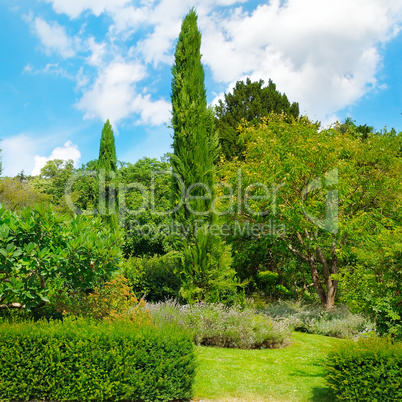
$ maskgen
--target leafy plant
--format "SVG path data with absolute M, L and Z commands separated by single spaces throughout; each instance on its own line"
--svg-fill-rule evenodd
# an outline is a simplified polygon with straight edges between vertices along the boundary
M 353 311 L 362 311 L 374 321 L 378 330 L 382 334 L 389 334 L 402 340 L 402 227 L 393 228 L 388 220 L 384 220 L 383 224 L 391 226 L 382 230 L 378 235 L 368 239 L 362 244 L 355 248 L 357 263 L 353 266 L 345 266 L 338 275 L 342 292 L 341 297 L 344 302 L 348 304 Z
M 235 271 L 231 267 L 232 258 L 231 255 L 231 248 L 223 240 L 209 232 L 207 227 L 198 230 L 193 241 L 189 239 L 178 242 L 178 254 L 180 257 L 180 263 L 177 268 L 177 273 L 181 280 L 180 294 L 184 300 L 191 304 L 196 302 L 223 303 L 230 305 L 241 301 L 242 293 L 237 291 L 241 289 L 242 285 L 235 277 Z
M 0 309 L 15 308 L 24 308 L 28 310 L 46 304 L 51 293 L 56 291 L 55 286 L 75 290 L 84 290 L 94 288 L 98 283 L 108 279 L 113 271 L 115 271 L 120 259 L 120 239 L 118 231 L 106 231 L 99 218 L 91 218 L 80 216 L 70 218 L 56 213 L 49 207 L 38 205 L 34 209 L 26 208 L 17 213 L 0 207 L 0 304 Z
M 151 318 L 148 311 L 145 307 L 145 302 L 136 298 L 131 289 L 126 278 L 122 276 L 117 277 L 95 289 L 88 294 L 84 292 L 60 292 L 55 302 L 57 310 L 68 316 L 70 315 L 87 318 L 92 318 L 98 320 L 105 320 L 114 321 L 123 319 L 127 319 L 138 324 L 151 324 Z
M 131 257 L 121 263 L 121 272 L 127 279 L 135 294 L 139 296 L 144 297 L 147 301 L 156 302 L 165 300 L 166 298 L 179 297 L 179 292 L 181 284 L 180 280 L 177 274 L 177 268 L 180 263 L 177 253 L 171 252 L 161 256 L 156 255 L 152 257 Z
M 323 306 L 329 310 L 334 306 L 337 294 L 340 268 L 347 267 L 353 270 L 356 265 L 356 247 L 364 246 L 365 242 L 378 236 L 383 227 L 399 227 L 401 222 L 401 182 L 402 160 L 400 153 L 402 136 L 392 132 L 368 133 L 366 139 L 356 136 L 354 131 L 342 131 L 336 127 L 320 130 L 318 126 L 304 117 L 294 120 L 284 115 L 271 114 L 258 125 L 249 124 L 239 128 L 246 147 L 243 160 L 235 159 L 228 163 L 222 163 L 221 176 L 233 188 L 235 201 L 241 205 L 235 218 L 244 222 L 248 220 L 260 226 L 275 221 L 285 229 L 277 234 L 277 241 L 298 259 L 301 270 L 308 266 L 311 280 Z M 387 271 L 393 276 L 393 283 L 398 283 L 398 272 L 400 278 L 400 269 Z M 242 192 L 242 188 L 247 190 L 248 199 Z M 239 169 L 241 169 L 241 180 L 239 180 Z

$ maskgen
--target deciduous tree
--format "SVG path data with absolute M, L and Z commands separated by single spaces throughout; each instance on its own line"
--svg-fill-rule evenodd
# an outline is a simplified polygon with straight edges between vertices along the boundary
M 283 115 L 271 115 L 258 126 L 250 125 L 242 132 L 247 145 L 244 161 L 229 163 L 223 167 L 225 177 L 235 184 L 240 182 L 243 187 L 242 206 L 239 217 L 258 223 L 265 223 L 273 220 L 281 223 L 284 229 L 278 236 L 287 248 L 299 258 L 300 262 L 308 265 L 316 291 L 323 305 L 327 308 L 333 307 L 337 293 L 340 268 L 353 265 L 353 249 L 369 238 L 378 234 L 385 220 L 400 223 L 402 170 L 402 159 L 399 155 L 400 140 L 391 134 L 370 134 L 363 140 L 347 130 L 343 132 L 334 128 L 321 130 L 305 118 L 290 121 Z M 241 181 L 237 169 L 241 169 Z

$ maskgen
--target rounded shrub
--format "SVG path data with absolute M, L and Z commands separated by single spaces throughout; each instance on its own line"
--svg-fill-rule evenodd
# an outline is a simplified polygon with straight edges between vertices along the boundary
M 341 344 L 335 349 L 329 353 L 326 363 L 327 382 L 337 400 L 358 401 L 398 401 L 402 400 L 402 343 L 398 342 L 394 342 L 389 338 L 368 338 L 355 341 L 348 341 Z

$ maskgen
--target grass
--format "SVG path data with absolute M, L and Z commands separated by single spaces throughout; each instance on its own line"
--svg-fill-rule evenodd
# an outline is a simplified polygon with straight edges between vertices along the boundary
M 195 401 L 202 400 L 225 402 L 230 401 L 247 402 L 278 401 L 311 401 L 328 402 L 333 400 L 325 387 L 325 374 L 322 364 L 329 350 L 343 340 L 318 335 L 299 333 L 295 332 L 292 337 L 292 344 L 284 349 L 247 350 L 206 347 L 197 347 L 197 353 L 199 365 L 196 378 L 195 389 Z

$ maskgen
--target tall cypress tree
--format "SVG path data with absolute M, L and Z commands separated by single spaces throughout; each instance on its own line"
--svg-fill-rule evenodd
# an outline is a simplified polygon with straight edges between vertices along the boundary
M 192 197 L 206 195 L 206 190 L 201 187 L 203 185 L 212 192 L 213 185 L 214 163 L 218 155 L 218 138 L 213 128 L 214 120 L 213 112 L 207 108 L 206 93 L 204 82 L 204 71 L 201 61 L 200 47 L 201 43 L 201 35 L 197 26 L 197 15 L 193 8 L 187 15 L 183 21 L 175 53 L 175 62 L 172 69 L 173 76 L 172 85 L 172 108 L 173 112 L 172 125 L 174 130 L 172 166 L 173 171 L 184 183 L 186 190 L 197 183 L 201 183 L 191 193 Z M 203 200 L 200 199 L 191 203 L 192 209 L 201 212 L 209 211 L 211 206 L 211 200 L 207 198 Z M 182 195 L 178 179 L 173 179 L 172 197 L 174 208 Z M 187 208 L 181 207 L 176 216 L 179 220 L 185 221 L 191 220 L 191 213 Z M 209 214 L 209 222 L 213 215 Z
M 186 227 L 186 235 L 177 246 L 182 255 L 182 265 L 179 270 L 182 283 L 181 294 L 190 303 L 203 300 L 215 302 L 232 299 L 236 292 L 237 283 L 234 278 L 234 271 L 230 268 L 231 260 L 230 248 L 219 237 L 212 234 L 210 229 L 215 215 L 211 212 L 214 178 L 214 163 L 218 155 L 218 139 L 213 126 L 214 119 L 213 112 L 207 108 L 206 93 L 204 82 L 204 72 L 200 55 L 201 35 L 197 26 L 197 14 L 192 8 L 183 21 L 175 53 L 175 60 L 172 70 L 173 75 L 172 86 L 172 125 L 174 130 L 173 145 L 173 154 L 171 158 L 172 170 L 174 174 L 172 181 L 172 201 L 174 209 L 182 200 L 182 186 L 178 178 L 181 180 L 192 199 L 187 205 L 182 205 L 174 214 L 175 223 L 180 227 Z M 204 221 L 199 230 L 200 220 Z
M 98 162 L 99 190 L 99 207 L 104 221 L 112 226 L 117 225 L 118 220 L 116 214 L 117 197 L 116 190 L 116 182 L 117 162 L 115 146 L 115 141 L 112 127 L 108 118 L 102 130 Z

